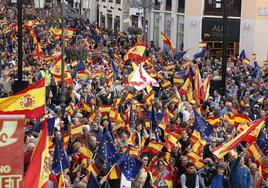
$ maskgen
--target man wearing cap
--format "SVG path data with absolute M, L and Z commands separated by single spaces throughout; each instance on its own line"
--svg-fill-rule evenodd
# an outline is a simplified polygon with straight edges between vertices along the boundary
M 228 178 L 224 176 L 225 167 L 226 167 L 225 163 L 221 162 L 219 162 L 216 167 L 217 173 L 212 179 L 212 183 L 211 188 L 231 188 L 231 186 L 229 182 L 229 179 Z

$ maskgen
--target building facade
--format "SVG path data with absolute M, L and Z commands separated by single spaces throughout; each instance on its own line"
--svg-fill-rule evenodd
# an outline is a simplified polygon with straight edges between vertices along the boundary
M 209 54 L 218 58 L 222 56 L 222 32 L 223 28 L 222 19 L 223 8 L 220 0 L 165 0 L 156 5 L 149 15 L 149 40 L 153 41 L 162 48 L 164 46 L 160 36 L 160 32 L 165 33 L 172 41 L 177 50 L 183 50 L 190 49 L 187 55 L 191 56 L 200 50 L 198 43 L 205 40 L 210 48 Z M 250 57 L 252 53 L 257 53 L 257 60 L 263 60 L 268 59 L 268 0 L 228 0 L 228 15 L 229 20 L 228 24 L 229 28 L 228 45 L 228 54 L 230 55 L 237 56 L 244 48 L 248 57 Z
M 104 26 L 108 28 L 112 29 L 115 31 L 124 31 L 128 29 L 130 23 L 129 14 L 130 10 L 128 1 L 126 0 L 98 0 L 97 3 L 97 9 L 98 19 L 100 26 Z

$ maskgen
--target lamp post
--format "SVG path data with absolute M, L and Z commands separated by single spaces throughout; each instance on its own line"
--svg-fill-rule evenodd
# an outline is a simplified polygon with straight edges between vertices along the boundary
M 147 38 L 146 21 L 146 9 L 148 9 L 148 10 L 154 7 L 155 1 L 156 0 L 128 0 L 129 3 L 131 8 L 143 9 L 143 40 L 145 41 Z
M 65 43 L 64 39 L 65 33 L 64 29 L 65 27 L 64 23 L 65 11 L 65 4 L 63 1 L 61 4 L 61 34 L 62 32 L 61 39 L 61 52 L 62 50 L 61 59 L 61 89 L 60 104 L 62 112 L 62 115 L 64 115 L 66 105 L 65 102 L 65 88 L 64 73 L 64 69 L 65 63 L 64 65 L 65 48 Z
M 18 42 L 18 67 L 17 76 L 17 80 L 14 80 L 14 86 L 13 84 L 14 92 L 16 93 L 26 88 L 28 84 L 28 82 L 23 80 L 23 43 L 23 32 L 22 27 L 23 23 L 22 8 L 22 0 L 17 0 L 17 12 L 18 30 L 17 34 Z
M 228 4 L 227 0 L 222 0 L 223 8 L 223 42 L 222 49 L 223 53 L 222 62 L 222 93 L 224 96 L 226 89 L 226 73 L 227 65 L 228 47 Z

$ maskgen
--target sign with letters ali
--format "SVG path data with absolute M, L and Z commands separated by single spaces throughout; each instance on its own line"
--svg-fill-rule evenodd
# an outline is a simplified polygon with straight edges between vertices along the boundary
M 22 185 L 23 172 L 24 154 L 24 123 L 25 115 L 0 115 L 0 188 L 20 188 Z
M 223 20 L 220 18 L 203 18 L 202 23 L 202 37 L 203 41 L 222 41 L 223 37 Z M 228 41 L 233 42 L 239 42 L 240 38 L 240 20 L 238 19 L 228 19 L 228 31 L 229 29 L 228 36 Z

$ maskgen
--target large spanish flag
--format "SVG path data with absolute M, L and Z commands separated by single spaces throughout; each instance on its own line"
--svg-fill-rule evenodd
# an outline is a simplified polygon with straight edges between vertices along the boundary
M 245 129 L 237 135 L 237 136 L 226 143 L 223 144 L 213 149 L 212 153 L 218 157 L 219 158 L 223 158 L 224 156 L 225 155 L 237 146 L 241 141 L 245 141 L 249 143 L 250 144 L 252 144 L 256 139 L 257 138 L 260 131 L 263 127 L 267 118 L 268 117 L 265 117 L 261 119 L 253 122 Z
M 23 188 L 35 187 L 36 188 L 43 188 L 48 187 L 49 174 L 49 170 L 47 162 L 48 162 L 47 157 L 49 156 L 48 149 L 48 136 L 47 125 L 47 121 L 43 121 L 43 125 L 42 130 L 39 135 L 37 144 L 28 168 L 25 174 L 23 184 Z
M 137 43 L 136 45 L 129 49 L 127 53 L 124 57 L 124 59 L 125 61 L 129 59 L 141 60 L 146 49 L 147 45 L 146 43 Z
M 168 46 L 169 46 L 170 49 L 173 54 L 174 54 L 175 50 L 173 45 L 171 41 L 165 34 L 161 32 L 161 36 L 164 43 Z
M 37 118 L 43 116 L 45 113 L 45 103 L 46 95 L 45 84 L 45 80 L 43 77 L 43 79 L 27 88 L 20 92 L 12 96 L 0 99 L 0 114 L 23 114 L 25 115 L 27 119 Z

